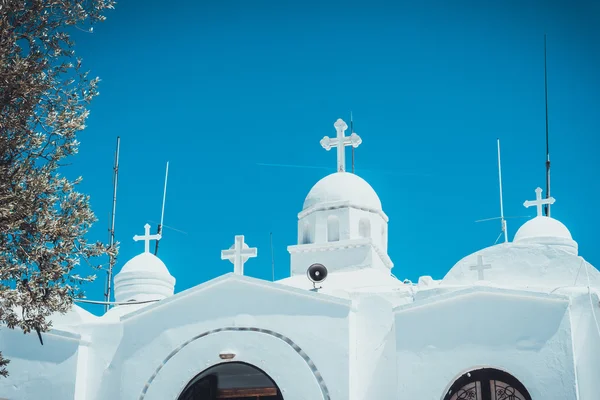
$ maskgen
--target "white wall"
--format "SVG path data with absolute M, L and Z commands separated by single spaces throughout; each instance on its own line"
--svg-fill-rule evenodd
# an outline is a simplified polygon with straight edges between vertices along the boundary
M 275 381 L 286 400 L 326 399 L 310 368 L 296 353 L 291 347 L 281 340 L 263 333 L 254 332 L 225 331 L 212 334 L 193 341 L 176 354 L 160 369 L 144 395 L 143 400 L 158 400 L 171 399 L 176 400 L 181 391 L 194 376 L 213 366 L 224 362 L 218 356 L 219 350 L 225 350 L 236 354 L 234 361 L 241 361 L 256 366 L 262 370 Z
M 593 288 L 589 294 L 586 288 L 581 288 L 577 293 L 573 293 L 572 308 L 572 326 L 574 341 L 574 349 L 576 364 L 578 386 L 579 388 L 579 400 L 598 400 L 600 391 L 600 330 L 598 324 L 600 324 L 600 299 L 597 291 L 595 292 Z
M 315 245 L 307 247 L 303 246 L 289 246 L 291 261 L 291 275 L 305 275 L 308 267 L 314 263 L 320 263 L 326 266 L 329 272 L 349 270 L 356 268 L 365 268 L 370 267 L 388 270 L 383 264 L 379 257 L 374 251 L 373 247 L 365 240 L 357 240 L 338 242 L 338 247 L 333 246 L 319 247 Z
M 44 347 L 35 336 L 4 328 L 0 330 L 0 350 L 13 361 L 9 365 L 12 375 L 7 379 L 0 379 L 0 397 L 11 399 L 90 400 L 174 400 L 193 377 L 211 366 L 223 362 L 218 356 L 223 351 L 236 353 L 235 360 L 254 364 L 271 376 L 283 391 L 285 400 L 318 400 L 324 398 L 320 375 L 332 400 L 399 399 L 440 400 L 454 380 L 467 371 L 482 367 L 490 367 L 506 371 L 520 380 L 535 400 L 596 400 L 599 392 L 600 341 L 592 311 L 600 321 L 598 293 L 593 292 L 591 302 L 588 293 L 580 288 L 569 294 L 572 300 L 565 294 L 540 294 L 481 286 L 461 289 L 392 309 L 390 303 L 377 295 L 353 293 L 351 302 L 315 293 L 230 274 L 125 316 L 121 322 L 96 324 L 89 344 L 81 344 L 77 335 L 65 333 L 61 336 L 44 334 Z M 261 331 L 239 331 L 239 327 L 255 327 Z M 86 373 L 89 380 L 81 385 Z M 75 376 L 78 368 L 83 375 Z
M 456 293 L 442 297 L 444 301 L 430 300 L 414 306 L 404 306 L 396 308 L 396 324 L 398 381 L 398 398 L 417 398 L 421 400 L 440 400 L 456 378 L 468 371 L 480 367 L 491 367 L 505 371 L 519 379 L 529 392 L 534 400 L 577 400 L 575 369 L 572 349 L 569 304 L 568 299 L 487 288 L 465 289 L 462 294 Z
M 291 339 L 310 359 L 326 383 L 332 400 L 348 400 L 348 324 L 349 302 L 314 293 L 261 282 L 251 278 L 227 275 L 165 301 L 151 311 L 124 319 L 123 337 L 110 370 L 106 372 L 96 399 L 139 399 L 146 383 L 150 381 L 147 399 L 176 399 L 171 394 L 179 391 L 198 373 L 214 364 L 220 351 L 230 350 L 241 355 L 235 361 L 260 362 L 257 366 L 272 376 L 276 383 L 286 389 L 286 400 L 302 399 L 319 400 L 314 391 L 319 386 L 309 366 L 293 347 L 278 338 L 259 332 L 218 332 L 193 340 L 179 351 L 173 352 L 180 346 L 202 333 L 225 327 L 250 326 L 272 331 Z M 303 379 L 294 378 L 298 372 Z
M 352 343 L 355 347 L 353 356 L 350 360 L 351 370 L 350 382 L 351 386 L 351 395 L 350 400 L 385 399 L 390 399 L 397 390 L 395 327 L 391 304 L 380 296 L 369 294 L 363 294 L 354 296 L 355 312 L 351 328 L 355 330 L 351 337 L 355 337 Z
M 88 371 L 85 400 L 93 400 L 101 390 L 101 386 L 105 381 L 105 376 L 113 374 L 120 368 L 112 361 L 115 359 L 117 351 L 122 351 L 120 344 L 123 331 L 123 325 L 118 320 L 113 322 L 102 321 L 105 323 L 95 325 L 91 334 L 91 340 L 92 344 L 89 348 L 88 357 Z M 113 313 L 117 309 L 111 309 L 108 313 Z M 140 307 L 138 306 L 126 306 L 129 307 Z
M 54 335 L 50 332 L 42 334 L 45 345 L 41 345 L 36 332 L 25 335 L 18 329 L 14 330 L 3 327 L 0 331 L 0 347 L 4 357 L 12 360 L 7 367 L 10 375 L 7 379 L 0 377 L 0 397 L 15 400 L 50 399 L 55 400 L 74 399 L 79 345 L 79 341 L 76 335 L 65 333 L 65 337 Z

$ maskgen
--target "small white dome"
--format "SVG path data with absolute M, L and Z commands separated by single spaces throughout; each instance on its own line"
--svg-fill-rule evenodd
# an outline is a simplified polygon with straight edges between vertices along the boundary
M 145 252 L 134 257 L 127 262 L 123 267 L 119 273 L 138 271 L 170 275 L 168 270 L 165 264 L 157 257 L 151 253 Z
M 115 287 L 115 299 L 117 302 L 138 301 L 162 299 L 174 294 L 175 277 L 171 276 L 166 266 L 159 258 L 148 252 L 146 252 L 136 256 L 127 262 L 118 274 L 114 277 Z
M 541 244 L 561 246 L 574 251 L 577 253 L 577 243 L 573 240 L 570 232 L 566 226 L 556 219 L 544 216 L 538 216 L 524 223 L 515 235 L 513 242 L 523 244 Z
M 544 216 L 538 216 L 528 221 L 522 225 L 515 235 L 514 242 L 518 242 L 527 239 L 546 237 L 555 237 L 568 239 L 572 239 L 572 236 L 566 226 L 556 219 Z
M 347 202 L 352 205 L 374 211 L 382 211 L 382 204 L 375 190 L 362 178 L 352 173 L 344 172 L 336 172 L 325 177 L 318 181 L 312 188 L 304 201 L 303 211 L 317 205 L 327 203 Z

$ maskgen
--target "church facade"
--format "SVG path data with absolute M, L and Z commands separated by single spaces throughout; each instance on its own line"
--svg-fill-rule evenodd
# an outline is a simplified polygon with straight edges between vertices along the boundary
M 578 247 L 567 228 L 558 220 L 542 215 L 542 205 L 555 200 L 542 198 L 541 189 L 524 205 L 537 207 L 537 216 L 518 229 L 513 241 L 485 248 L 458 261 L 440 281 L 424 275 L 415 283 L 399 280 L 390 272 L 394 264 L 388 255 L 388 218 L 374 189 L 361 177 L 345 171 L 344 146 L 359 146 L 362 140 L 354 133 L 345 137 L 346 124 L 340 120 L 335 123 L 336 137 L 321 140 L 324 149 L 337 149 L 338 171 L 319 180 L 309 192 L 298 216 L 298 242 L 290 247 L 290 277 L 274 282 L 243 276 L 243 264 L 257 252 L 245 244 L 244 236 L 236 236 L 232 248 L 222 252 L 222 258 L 232 260 L 235 271 L 174 295 L 175 279 L 161 260 L 149 252 L 149 230 L 134 239 L 145 241 L 145 251 L 127 262 L 114 279 L 115 299 L 119 304 L 98 318 L 75 305 L 68 314 L 53 316 L 53 330 L 45 334 L 42 346 L 36 336 L 4 328 L 0 329 L 0 348 L 11 361 L 11 376 L 0 380 L 0 398 L 14 400 L 201 400 L 224 399 L 297 400 L 409 400 L 597 400 L 600 396 L 600 272 L 578 254 Z

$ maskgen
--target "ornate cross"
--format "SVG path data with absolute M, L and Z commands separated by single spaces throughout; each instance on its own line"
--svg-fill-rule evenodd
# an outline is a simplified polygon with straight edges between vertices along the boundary
M 525 201 L 523 205 L 527 208 L 531 206 L 537 206 L 537 215 L 538 217 L 543 215 L 542 212 L 542 206 L 546 204 L 554 204 L 555 200 L 553 197 L 545 198 L 547 199 L 542 199 L 542 192 L 543 190 L 539 187 L 535 189 L 536 195 L 536 200 L 534 201 Z
M 150 235 L 150 226 L 149 224 L 145 224 L 144 229 L 145 227 L 145 233 L 143 236 L 137 235 L 136 234 L 133 238 L 134 241 L 138 241 L 143 240 L 145 243 L 145 252 L 148 253 L 150 252 L 149 245 L 151 240 L 160 240 L 162 235 L 158 234 Z
M 339 173 L 345 171 L 345 147 L 347 146 L 358 147 L 362 142 L 362 140 L 356 133 L 352 132 L 350 136 L 346 137 L 344 133 L 348 127 L 346 123 L 342 119 L 338 119 L 334 124 L 338 135 L 334 138 L 330 138 L 326 135 L 320 142 L 320 143 L 324 149 L 328 151 L 333 147 L 337 147 L 337 169 Z
M 243 275 L 243 271 L 245 262 L 250 258 L 257 257 L 257 248 L 251 248 L 246 244 L 244 242 L 244 235 L 236 235 L 235 238 L 234 245 L 227 250 L 222 250 L 221 255 L 221 259 L 224 260 L 229 259 L 234 265 L 234 273 L 241 275 Z
M 477 265 L 471 266 L 470 265 L 470 270 L 477 271 L 478 273 L 478 280 L 484 280 L 484 270 L 492 268 L 491 264 L 483 264 L 483 256 L 479 255 L 477 257 Z

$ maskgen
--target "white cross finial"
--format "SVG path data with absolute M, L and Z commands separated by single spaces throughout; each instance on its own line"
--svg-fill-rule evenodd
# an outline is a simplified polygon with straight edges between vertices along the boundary
M 221 255 L 221 259 L 224 260 L 229 259 L 234 265 L 234 273 L 241 275 L 243 275 L 243 271 L 245 262 L 250 258 L 257 257 L 257 248 L 249 248 L 247 244 L 244 243 L 244 235 L 236 235 L 235 238 L 234 245 L 227 250 L 222 250 Z
M 333 126 L 336 128 L 337 134 L 336 138 L 330 138 L 326 135 L 320 142 L 320 143 L 324 149 L 328 151 L 333 147 L 337 147 L 337 169 L 339 173 L 345 171 L 345 147 L 347 146 L 358 147 L 362 142 L 362 140 L 356 133 L 352 132 L 350 136 L 346 137 L 344 133 L 348 127 L 346 123 L 342 119 L 338 119 Z
M 484 264 L 483 261 L 483 256 L 479 255 L 477 257 L 477 265 L 471 266 L 470 269 L 474 271 L 476 270 L 478 273 L 478 280 L 484 280 L 484 270 L 492 268 L 491 264 Z
M 542 206 L 546 204 L 554 204 L 555 200 L 553 197 L 545 198 L 547 199 L 542 199 L 542 192 L 543 190 L 539 187 L 535 189 L 536 195 L 536 200 L 534 201 L 525 201 L 523 205 L 527 208 L 531 206 L 537 206 L 537 215 L 538 217 L 543 215 L 542 210 Z
M 162 239 L 160 234 L 151 235 L 150 232 L 150 226 L 149 224 L 145 224 L 144 229 L 145 227 L 145 233 L 143 236 L 137 235 L 136 234 L 133 238 L 134 241 L 138 241 L 143 240 L 145 243 L 145 252 L 148 253 L 150 252 L 150 241 L 153 240 L 158 240 Z

